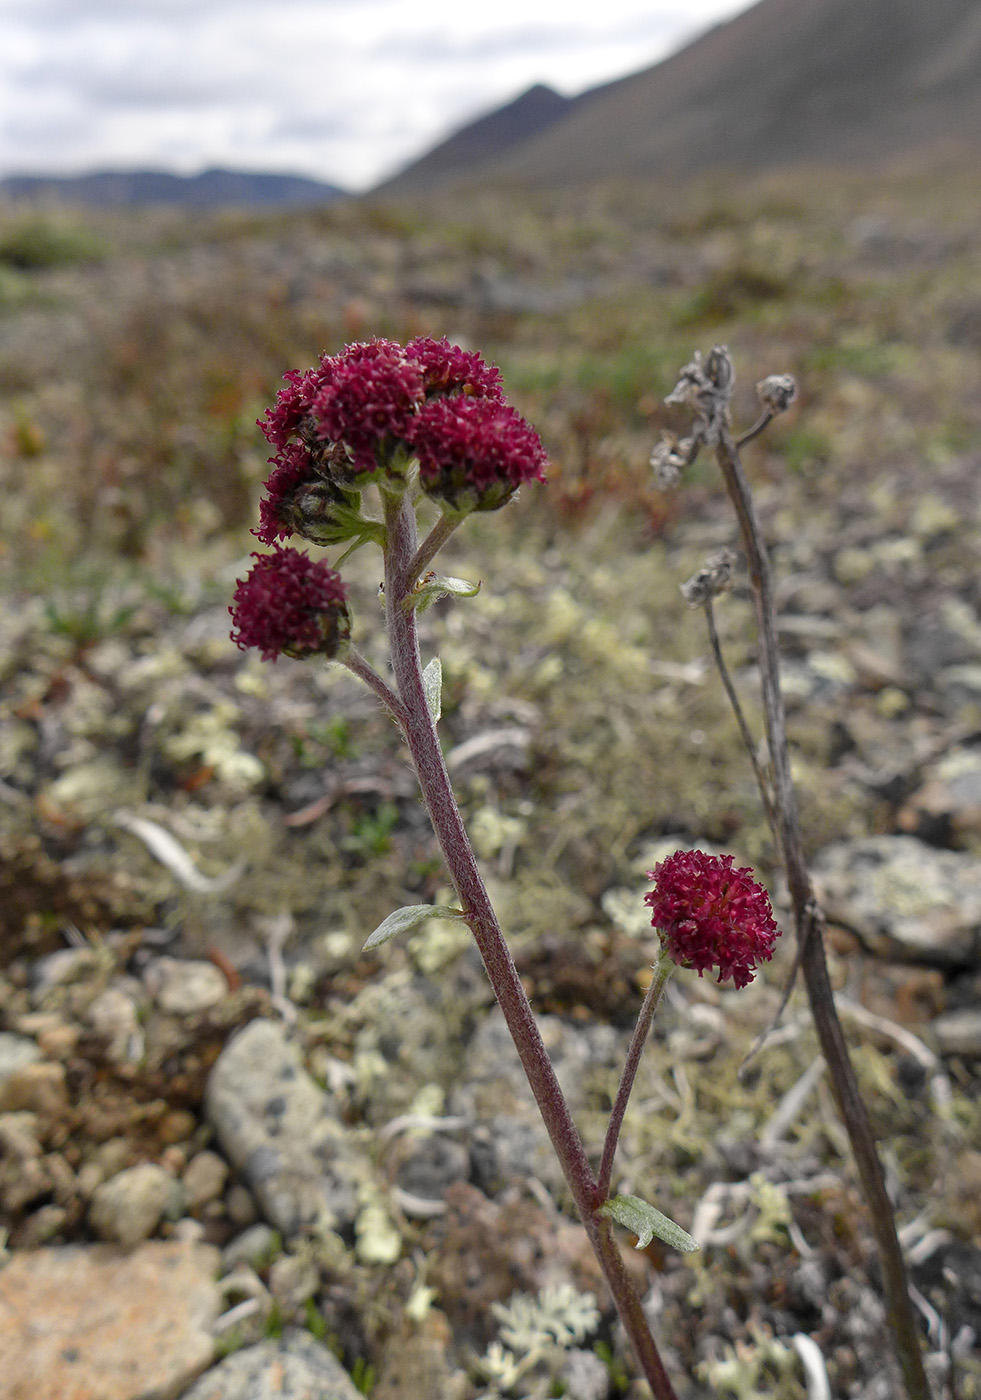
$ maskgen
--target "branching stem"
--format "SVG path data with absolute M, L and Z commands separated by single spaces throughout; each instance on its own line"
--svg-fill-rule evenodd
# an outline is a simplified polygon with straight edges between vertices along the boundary
M 402 601 L 415 585 L 422 551 L 417 550 L 414 511 L 404 496 L 386 495 L 385 597 L 389 643 L 407 741 L 436 836 L 544 1122 L 578 1210 L 646 1379 L 656 1400 L 678 1400 L 654 1342 L 638 1293 L 628 1274 L 608 1220 L 596 1213 L 602 1202 L 580 1135 L 577 1131 L 480 873 L 454 796 L 425 694 L 414 609 L 403 608 Z
M 716 458 L 737 517 L 749 571 L 757 619 L 762 694 L 773 781 L 773 800 L 793 910 L 801 967 L 820 1044 L 827 1063 L 835 1100 L 850 1140 L 879 1252 L 888 1317 L 909 1400 L 930 1400 L 931 1394 L 923 1363 L 918 1330 L 892 1208 L 874 1138 L 835 1007 L 826 958 L 819 913 L 806 864 L 790 765 L 780 678 L 772 574 L 737 445 L 724 427 L 716 444 Z M 739 440 L 746 441 L 765 425 L 763 420 Z

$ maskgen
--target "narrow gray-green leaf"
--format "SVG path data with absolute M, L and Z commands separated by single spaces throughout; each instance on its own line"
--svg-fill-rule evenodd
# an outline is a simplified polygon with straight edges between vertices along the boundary
M 442 682 L 441 663 L 438 657 L 434 657 L 426 666 L 423 672 L 423 681 L 427 705 L 435 725 L 439 722 L 441 715 L 441 686 Z
M 630 1195 L 617 1195 L 604 1203 L 599 1209 L 599 1213 L 615 1220 L 637 1236 L 637 1248 L 642 1249 L 649 1245 L 655 1236 L 682 1252 L 692 1252 L 701 1248 L 692 1236 L 654 1207 L 640 1198 Z
M 447 906 L 422 904 L 402 907 L 391 914 L 375 929 L 363 946 L 363 952 L 375 949 L 400 934 L 411 931 L 431 918 L 464 918 L 461 910 Z

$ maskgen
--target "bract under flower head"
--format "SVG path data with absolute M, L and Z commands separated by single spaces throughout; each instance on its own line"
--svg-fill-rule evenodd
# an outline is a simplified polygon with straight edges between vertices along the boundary
M 283 447 L 271 461 L 274 469 L 264 484 L 267 495 L 260 501 L 260 526 L 251 533 L 268 546 L 296 534 L 310 541 L 323 545 L 345 541 L 357 534 L 360 521 L 358 493 L 344 488 L 335 481 L 330 470 L 331 453 L 313 452 L 304 442 L 293 442 Z
M 275 661 L 281 653 L 297 659 L 316 654 L 335 658 L 350 635 L 350 619 L 346 603 L 346 588 L 339 574 L 323 562 L 311 560 L 308 555 L 294 549 L 277 547 L 272 554 L 252 554 L 256 562 L 245 579 L 239 581 L 230 612 L 234 621 L 232 640 L 241 648 L 257 647 L 263 659 Z
M 719 983 L 731 977 L 737 988 L 752 982 L 757 965 L 771 959 L 775 940 L 779 934 L 765 889 L 754 880 L 750 868 L 733 869 L 733 856 L 713 856 L 697 851 L 679 851 L 654 867 L 648 876 L 656 881 L 656 886 L 644 899 L 652 911 L 652 925 L 659 930 L 663 948 L 676 964 L 702 974 L 707 970 L 717 970 Z
M 547 458 L 537 433 L 513 408 L 496 400 L 460 396 L 434 399 L 417 415 L 413 442 L 420 469 L 420 482 L 425 492 L 455 511 L 494 510 L 505 504 L 522 483 L 533 480 L 544 481 Z

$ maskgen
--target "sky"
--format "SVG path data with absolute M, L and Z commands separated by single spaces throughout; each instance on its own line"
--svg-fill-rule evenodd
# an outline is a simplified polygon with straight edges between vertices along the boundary
M 542 81 L 567 95 L 651 65 L 708 27 L 749 7 L 742 0 L 491 0 L 483 5 L 447 0 L 0 0 L 0 176 L 20 173 L 69 174 L 105 168 L 153 168 L 191 174 L 211 166 L 298 173 L 363 191 L 425 151 L 451 131 Z

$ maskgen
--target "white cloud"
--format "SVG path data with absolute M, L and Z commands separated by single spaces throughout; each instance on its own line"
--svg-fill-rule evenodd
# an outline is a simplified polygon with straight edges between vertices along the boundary
M 446 132 L 541 80 L 569 93 L 642 68 L 713 19 L 746 7 L 746 0 L 701 0 L 649 6 L 638 0 L 566 0 L 560 19 L 551 5 L 502 0 L 482 11 L 445 0 L 429 0 L 423 8 L 412 0 L 84 0 L 0 0 L 0 113 L 0 173 L 137 165 L 193 170 L 211 164 L 293 170 L 363 187 L 435 143 Z

